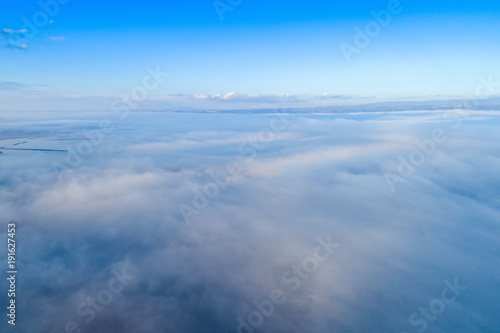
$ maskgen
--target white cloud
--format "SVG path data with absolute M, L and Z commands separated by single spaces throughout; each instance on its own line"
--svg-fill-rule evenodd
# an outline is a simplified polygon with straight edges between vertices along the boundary
M 55 42 L 57 42 L 64 41 L 65 39 L 65 37 L 63 36 L 51 36 L 50 39 Z
M 229 93 L 228 93 L 223 96 L 222 95 L 222 99 L 230 99 L 235 98 L 239 96 L 236 92 L 231 92 Z
M 500 203 L 498 199 L 500 158 L 498 152 L 498 114 L 473 115 L 459 131 L 448 133 L 450 139 L 392 194 L 384 181 L 384 160 L 395 161 L 417 148 L 412 141 L 426 139 L 436 126 L 451 126 L 433 117 L 397 114 L 314 116 L 288 117 L 290 124 L 271 141 L 257 147 L 254 159 L 245 163 L 244 172 L 222 189 L 187 227 L 177 209 L 180 203 L 192 203 L 194 194 L 214 179 L 205 171 L 221 172 L 228 161 L 248 158 L 237 149 L 248 136 L 257 136 L 273 116 L 166 114 L 130 115 L 87 156 L 80 167 L 68 171 L 60 184 L 51 172 L 52 161 L 64 161 L 67 155 L 4 152 L 0 177 L 0 214 L 19 221 L 26 282 L 18 299 L 28 320 L 19 322 L 25 332 L 61 331 L 69 319 L 94 332 L 236 332 L 237 316 L 246 316 L 255 309 L 254 301 L 263 301 L 276 287 L 286 291 L 287 301 L 279 306 L 260 328 L 267 332 L 409 332 L 408 316 L 439 296 L 443 280 L 457 278 L 469 287 L 457 303 L 446 305 L 446 314 L 429 323 L 429 330 L 464 333 L 498 328 L 498 268 Z M 92 129 L 103 114 L 75 116 L 72 121 L 57 121 L 57 114 L 44 116 L 43 121 L 16 116 L 3 118 L 4 134 L 36 133 L 39 141 L 76 147 L 80 141 L 49 141 L 58 138 L 81 138 L 81 129 Z M 75 312 L 76 307 L 103 287 L 113 266 L 126 260 L 137 271 L 135 281 L 88 326 Z M 282 280 L 283 273 L 314 253 L 316 237 L 330 235 L 342 247 L 292 292 Z
M 5 28 L 2 30 L 4 34 L 13 35 L 22 35 L 28 32 L 28 30 L 27 29 L 23 29 L 15 30 L 7 28 Z
M 9 43 L 4 47 L 8 48 L 20 50 L 26 50 L 28 47 L 28 45 L 24 43 Z

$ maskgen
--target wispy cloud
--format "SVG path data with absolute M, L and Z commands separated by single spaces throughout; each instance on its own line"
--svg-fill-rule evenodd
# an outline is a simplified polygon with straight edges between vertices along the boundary
M 7 42 L 4 47 L 15 50 L 27 50 L 28 46 L 25 42 L 28 31 L 27 29 L 18 29 L 4 28 L 0 28 L 0 39 L 6 39 Z
M 64 41 L 65 39 L 65 37 L 63 36 L 51 36 L 50 39 L 55 42 L 57 42 Z
M 20 29 L 16 30 L 8 28 L 4 28 L 0 30 L 0 37 L 12 37 L 14 36 L 18 38 L 23 38 L 28 31 L 27 29 Z
M 324 93 L 317 98 L 326 99 L 351 99 L 354 97 L 350 95 L 333 94 L 327 93 L 326 92 Z
M 227 93 L 218 93 L 213 95 L 200 93 L 198 94 L 174 94 L 162 96 L 158 96 L 150 99 L 152 100 L 161 101 L 159 100 L 168 101 L 190 101 L 188 100 L 197 101 L 204 101 L 214 103 L 225 103 L 225 104 L 245 102 L 246 103 L 254 103 L 258 104 L 269 103 L 296 102 L 305 101 L 308 97 L 304 96 L 284 94 L 270 95 L 264 95 L 252 93 L 240 94 L 235 91 Z
M 27 50 L 28 46 L 27 44 L 23 43 L 16 44 L 14 43 L 9 43 L 4 47 L 17 50 Z
M 0 91 L 14 91 L 31 90 L 36 89 L 34 88 L 45 86 L 45 85 L 16 82 L 10 81 L 0 81 Z

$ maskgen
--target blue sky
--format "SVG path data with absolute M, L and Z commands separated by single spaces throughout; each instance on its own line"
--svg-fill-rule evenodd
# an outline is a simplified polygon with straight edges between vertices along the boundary
M 159 66 L 170 75 L 161 86 L 150 93 L 149 98 L 181 94 L 223 95 L 232 92 L 270 96 L 280 94 L 316 96 L 324 93 L 385 100 L 445 97 L 467 97 L 473 95 L 478 76 L 500 76 L 499 4 L 488 1 L 401 1 L 402 13 L 393 16 L 389 25 L 381 29 L 368 46 L 353 56 L 348 64 L 339 46 L 343 42 L 353 44 L 356 26 L 362 29 L 372 20 L 371 12 L 387 9 L 388 1 L 300 1 L 273 2 L 257 0 L 245 0 L 232 7 L 227 0 L 220 0 L 234 9 L 224 13 L 221 21 L 212 1 L 144 1 L 136 3 L 84 1 L 72 1 L 59 6 L 57 14 L 50 18 L 54 22 L 41 25 L 37 33 L 18 41 L 16 47 L 1 47 L 0 53 L 3 60 L 0 65 L 0 97 L 4 99 L 3 108 L 35 108 L 42 103 L 46 107 L 61 105 L 61 101 L 78 98 L 78 107 L 105 108 L 105 100 L 126 94 L 144 78 L 146 66 Z M 11 35 L 24 28 L 23 16 L 32 21 L 35 14 L 44 10 L 35 0 L 4 4 L 0 16 L 3 34 L 2 45 L 9 46 L 8 31 Z M 25 89 L 13 89 L 12 84 L 25 84 Z

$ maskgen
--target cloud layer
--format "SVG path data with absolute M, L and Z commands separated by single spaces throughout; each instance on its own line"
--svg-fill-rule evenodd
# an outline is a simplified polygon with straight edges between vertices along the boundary
M 132 113 L 123 120 L 115 115 L 93 114 L 72 114 L 62 122 L 57 114 L 45 115 L 43 123 L 29 115 L 4 115 L 1 147 L 68 149 L 82 160 L 57 177 L 53 168 L 54 162 L 68 164 L 68 154 L 5 150 L 1 156 L 0 211 L 5 220 L 18 221 L 19 308 L 18 330 L 29 332 L 65 332 L 65 326 L 73 322 L 84 332 L 238 332 L 238 316 L 249 322 L 249 315 L 277 289 L 284 290 L 286 298 L 254 331 L 259 332 L 417 332 L 424 323 L 411 324 L 408 318 L 441 296 L 446 281 L 455 281 L 468 287 L 432 321 L 419 314 L 417 318 L 426 322 L 425 332 L 493 332 L 500 324 L 498 317 L 500 247 L 499 232 L 500 203 L 497 171 L 500 166 L 498 115 L 493 112 L 473 113 L 464 118 L 457 114 L 433 112 L 323 115 L 263 115 Z M 401 157 L 407 159 L 439 127 L 448 138 L 409 175 L 391 189 L 384 176 L 398 173 Z M 290 272 L 313 255 L 320 239 L 328 236 L 341 247 L 304 278 Z M 133 278 L 104 305 L 100 302 L 123 268 Z M 99 120 L 111 119 L 114 131 L 99 137 Z M 198 211 L 187 225 L 179 208 L 183 204 Z M 301 282 L 295 290 L 282 276 L 293 276 Z M 218 193 L 206 192 L 207 184 L 218 184 Z M 227 179 L 228 163 L 239 166 Z M 196 196 L 207 199 L 197 207 Z M 13 331 L 2 322 L 2 331 Z M 94 309 L 88 302 L 96 300 Z

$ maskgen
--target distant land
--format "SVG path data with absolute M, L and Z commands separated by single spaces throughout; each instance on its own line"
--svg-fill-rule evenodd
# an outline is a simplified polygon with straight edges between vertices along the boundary
M 400 101 L 370 103 L 366 104 L 346 105 L 322 106 L 313 107 L 315 106 L 260 108 L 220 109 L 184 108 L 146 109 L 136 110 L 139 111 L 162 112 L 191 113 L 223 113 L 246 114 L 263 114 L 276 112 L 278 110 L 285 113 L 318 113 L 322 114 L 337 113 L 370 112 L 395 112 L 418 111 L 441 111 L 457 109 L 466 109 L 480 111 L 500 111 L 500 96 L 495 98 L 479 99 L 465 99 L 443 100 L 419 101 L 408 101 L 404 102 Z

